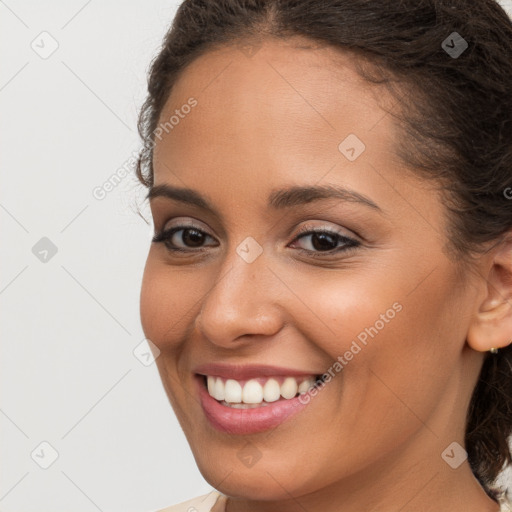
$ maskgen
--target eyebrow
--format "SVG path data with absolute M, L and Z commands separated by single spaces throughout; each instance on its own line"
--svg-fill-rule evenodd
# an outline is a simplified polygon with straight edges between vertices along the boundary
M 322 186 L 293 186 L 289 188 L 273 190 L 269 196 L 268 202 L 268 206 L 273 209 L 278 210 L 299 206 L 323 199 L 330 199 L 335 198 L 343 201 L 359 203 L 373 209 L 384 215 L 384 211 L 374 202 L 369 198 L 355 191 L 346 188 L 330 185 L 324 185 Z M 151 188 L 145 197 L 150 201 L 157 197 L 163 197 L 196 206 L 202 209 L 211 211 L 220 217 L 214 206 L 198 192 L 192 189 L 172 186 L 165 184 L 159 184 Z

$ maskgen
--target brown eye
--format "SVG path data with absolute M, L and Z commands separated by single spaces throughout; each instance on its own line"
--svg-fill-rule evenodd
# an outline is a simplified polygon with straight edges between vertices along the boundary
M 204 233 L 194 228 L 175 230 L 170 239 L 171 242 L 174 237 L 177 241 L 181 240 L 188 247 L 196 247 L 201 246 L 205 238 Z M 181 231 L 182 235 L 174 236 Z
M 177 226 L 157 233 L 152 240 L 154 243 L 163 242 L 170 251 L 185 251 L 201 248 L 207 238 L 213 238 L 203 231 L 195 227 L 189 226 Z
M 295 239 L 296 240 L 309 239 L 308 243 L 304 244 L 306 248 L 299 248 L 299 250 L 310 254 L 316 257 L 328 256 L 340 252 L 347 251 L 361 245 L 358 241 L 341 234 L 334 231 L 323 229 L 307 229 L 300 233 Z

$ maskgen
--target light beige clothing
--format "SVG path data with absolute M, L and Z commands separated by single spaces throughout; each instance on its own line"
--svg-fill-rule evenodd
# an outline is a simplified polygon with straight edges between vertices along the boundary
M 193 498 L 184 502 L 156 511 L 157 512 L 225 512 L 225 504 L 228 496 L 222 494 L 217 491 L 213 491 L 207 494 Z

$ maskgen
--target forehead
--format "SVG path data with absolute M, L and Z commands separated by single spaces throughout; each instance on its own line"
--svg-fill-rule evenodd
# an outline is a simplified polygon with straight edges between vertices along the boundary
M 200 174 L 206 184 L 209 171 L 222 169 L 225 178 L 236 180 L 243 174 L 248 186 L 252 179 L 267 183 L 281 179 L 292 181 L 308 172 L 312 181 L 317 181 L 334 167 L 348 174 L 357 172 L 362 180 L 370 170 L 350 161 L 340 152 L 339 144 L 353 134 L 365 145 L 362 161 L 371 155 L 374 160 L 393 159 L 394 126 L 383 107 L 390 108 L 391 101 L 384 95 L 384 90 L 366 82 L 354 68 L 355 55 L 299 39 L 285 41 L 267 39 L 255 43 L 251 50 L 234 45 L 207 52 L 192 62 L 179 77 L 160 116 L 159 126 L 167 125 L 156 145 L 154 153 L 155 183 L 172 180 L 172 169 L 183 179 Z M 182 108 L 192 97 L 198 102 L 192 109 Z M 174 123 L 168 122 L 174 115 Z

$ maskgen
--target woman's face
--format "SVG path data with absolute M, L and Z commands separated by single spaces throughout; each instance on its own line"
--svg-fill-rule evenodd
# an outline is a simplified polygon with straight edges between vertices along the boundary
M 150 202 L 156 231 L 182 226 L 166 243 L 152 243 L 144 273 L 141 295 L 141 319 L 145 335 L 160 349 L 157 365 L 167 393 L 205 479 L 226 494 L 264 500 L 287 500 L 312 493 L 319 499 L 321 489 L 351 490 L 353 499 L 372 485 L 378 496 L 388 481 L 404 483 L 412 477 L 418 490 L 434 477 L 450 479 L 455 472 L 441 455 L 451 442 L 464 443 L 465 413 L 483 359 L 464 342 L 477 294 L 473 286 L 463 287 L 457 279 L 456 267 L 442 249 L 446 242 L 444 212 L 438 193 L 428 183 L 415 180 L 394 155 L 400 136 L 382 106 L 392 104 L 382 90 L 366 84 L 353 69 L 353 59 L 324 47 L 316 50 L 297 47 L 289 42 L 268 41 L 254 48 L 231 47 L 206 54 L 193 62 L 180 77 L 161 115 L 154 155 L 154 185 L 193 190 L 206 204 L 154 194 Z M 300 411 L 273 427 L 243 434 L 236 420 L 229 432 L 210 421 L 201 404 L 196 367 L 210 363 L 281 367 L 297 373 L 319 375 L 330 371 L 331 377 Z M 330 187 L 366 197 L 315 194 L 286 193 L 294 187 Z M 246 410 L 229 408 L 230 414 L 246 415 Z M 301 234 L 305 228 L 318 234 Z

